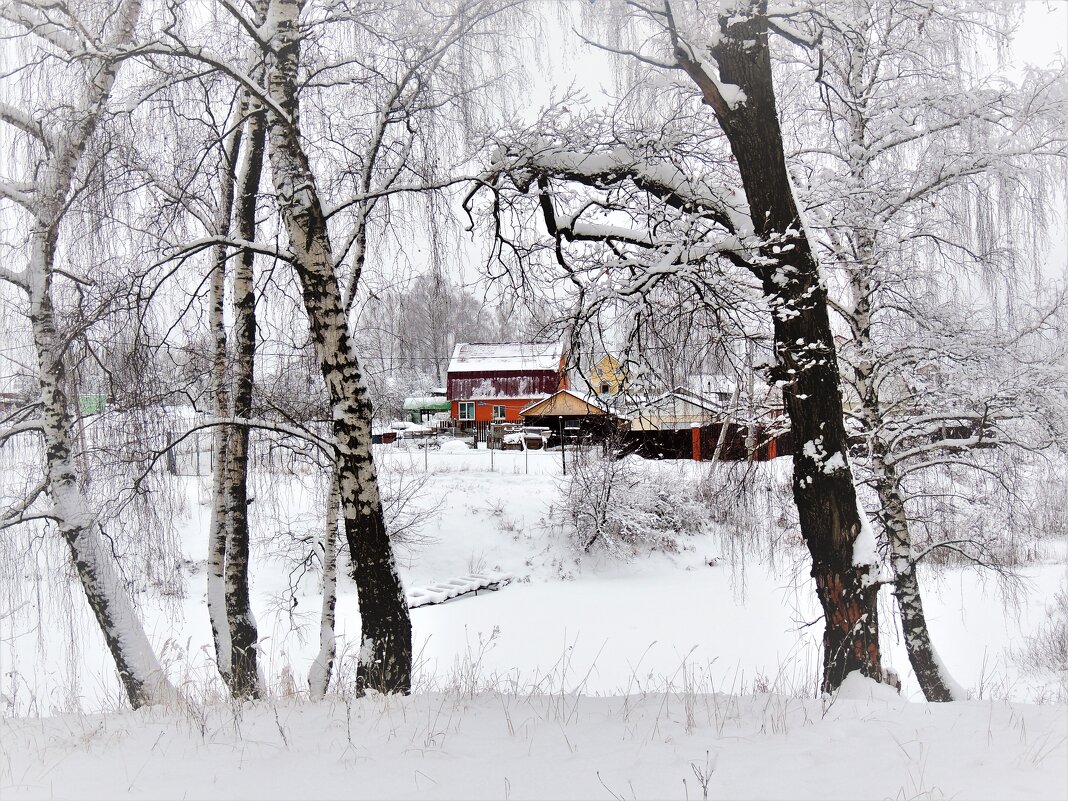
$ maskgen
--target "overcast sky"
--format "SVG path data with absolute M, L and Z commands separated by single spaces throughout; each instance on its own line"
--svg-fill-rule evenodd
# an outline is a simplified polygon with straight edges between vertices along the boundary
M 1041 66 L 1047 65 L 1059 56 L 1063 58 L 1068 51 L 1068 0 L 1025 0 L 1025 13 L 1018 40 L 1017 51 L 1021 60 Z

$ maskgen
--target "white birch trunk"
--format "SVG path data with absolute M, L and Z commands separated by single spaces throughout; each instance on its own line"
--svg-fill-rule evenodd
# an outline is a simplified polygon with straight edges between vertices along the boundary
M 369 398 L 349 332 L 327 227 L 314 176 L 300 138 L 297 70 L 300 42 L 299 17 L 303 4 L 298 0 L 272 0 L 264 27 L 271 33 L 271 55 L 265 84 L 272 103 L 268 116 L 268 154 L 282 218 L 287 233 L 320 366 L 332 405 L 341 501 L 352 574 L 357 587 L 361 617 L 360 663 L 357 672 L 357 689 L 406 693 L 410 691 L 412 653 L 410 616 L 385 524 L 371 451 Z
M 100 530 L 79 485 L 71 441 L 72 423 L 68 398 L 64 388 L 66 373 L 62 360 L 63 347 L 57 335 L 51 296 L 51 276 L 50 253 L 37 241 L 28 271 L 29 314 L 38 360 L 46 460 L 45 471 L 52 508 L 61 535 L 67 543 L 83 589 L 114 659 L 122 682 L 132 705 L 136 708 L 146 704 L 171 702 L 178 696 L 159 663 L 138 618 L 111 553 L 105 548 Z
M 859 231 L 855 233 L 859 264 L 851 273 L 850 281 L 853 303 L 851 324 L 857 355 L 854 370 L 857 390 L 861 400 L 861 417 L 869 440 L 870 462 L 874 485 L 880 500 L 882 525 L 890 544 L 895 593 L 909 660 L 926 699 L 932 702 L 964 701 L 964 691 L 948 672 L 934 648 L 926 621 L 913 552 L 908 519 L 898 475 L 887 459 L 887 445 L 881 434 L 883 413 L 874 361 L 874 344 L 871 339 L 871 311 L 874 244 L 867 232 Z
M 322 596 L 320 634 L 320 649 L 309 671 L 309 686 L 311 698 L 318 701 L 324 697 L 328 688 L 336 655 L 336 641 L 335 632 L 337 585 L 337 543 L 338 513 L 340 505 L 340 493 L 338 481 L 338 467 L 334 465 L 331 474 L 325 512 L 325 527 L 322 541 L 323 555 Z
M 23 288 L 28 298 L 28 316 L 33 334 L 41 392 L 45 461 L 44 470 L 53 514 L 60 533 L 69 548 L 85 595 L 100 627 L 130 701 L 135 708 L 147 704 L 172 702 L 178 694 L 163 670 L 140 623 L 112 554 L 104 544 L 102 534 L 80 488 L 72 443 L 74 419 L 66 389 L 65 341 L 58 333 L 53 297 L 54 258 L 58 232 L 78 166 L 115 82 L 118 63 L 96 54 L 85 58 L 91 77 L 82 106 L 65 123 L 52 128 L 43 123 L 48 156 L 30 171 L 34 179 L 30 249 Z M 114 28 L 99 52 L 107 52 L 130 42 L 140 11 L 140 0 L 128 0 L 116 10 Z
M 231 681 L 232 639 L 226 612 L 225 565 L 231 526 L 227 512 L 228 460 L 230 427 L 217 425 L 213 433 L 213 496 L 208 541 L 207 603 L 216 655 L 216 663 L 225 683 L 229 686 Z M 213 412 L 218 419 L 232 416 L 228 384 L 228 340 L 225 323 L 225 300 L 227 249 L 223 244 L 214 248 L 210 286 L 209 321 L 213 343 L 212 380 L 212 396 Z M 238 126 L 229 138 L 223 157 L 224 162 L 220 171 L 220 193 L 215 232 L 222 236 L 229 234 L 234 199 L 235 161 L 240 144 L 242 128 Z

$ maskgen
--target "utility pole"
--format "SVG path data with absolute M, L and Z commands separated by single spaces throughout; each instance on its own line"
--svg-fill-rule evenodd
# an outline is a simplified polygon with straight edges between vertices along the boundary
M 563 418 L 559 416 L 558 421 L 560 440 L 563 476 L 567 476 L 566 457 L 566 444 L 564 438 L 564 427 Z

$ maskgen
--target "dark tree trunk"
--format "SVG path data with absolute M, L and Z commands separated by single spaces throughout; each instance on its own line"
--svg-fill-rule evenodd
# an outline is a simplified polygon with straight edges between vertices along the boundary
M 826 303 L 826 291 L 796 204 L 784 156 L 769 55 L 766 2 L 752 2 L 720 18 L 721 36 L 712 53 L 719 66 L 721 85 L 716 84 L 684 44 L 675 51 L 680 63 L 702 91 L 704 102 L 712 108 L 731 145 L 747 197 L 763 264 L 755 267 L 771 306 L 777 364 L 771 375 L 782 387 L 795 445 L 793 490 L 802 534 L 812 557 L 812 574 L 825 617 L 823 690 L 834 691 L 852 670 L 877 680 L 881 678 L 877 605 L 878 585 L 864 554 L 854 565 L 854 543 L 862 527 L 848 458 L 836 355 Z M 719 89 L 722 84 L 733 84 L 746 93 L 742 102 L 728 102 Z

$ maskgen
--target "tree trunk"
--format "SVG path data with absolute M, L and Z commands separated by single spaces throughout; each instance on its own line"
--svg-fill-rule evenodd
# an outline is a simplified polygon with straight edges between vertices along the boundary
M 302 4 L 296 0 L 273 0 L 268 16 L 272 32 L 272 54 L 267 73 L 267 91 L 276 108 L 268 112 L 269 157 L 280 210 L 290 244 L 315 347 L 333 411 L 333 430 L 336 443 L 340 493 L 351 571 L 357 587 L 362 629 L 357 691 L 410 692 L 412 657 L 410 617 L 385 524 L 371 451 L 371 405 L 349 334 L 328 232 L 313 173 L 300 139 L 297 73 L 299 46 L 298 18 Z
M 875 367 L 875 352 L 871 337 L 871 315 L 873 292 L 871 277 L 874 266 L 875 241 L 867 231 L 858 230 L 854 232 L 858 262 L 850 277 L 853 306 L 850 324 L 857 353 L 854 366 L 856 388 L 861 400 L 860 416 L 869 439 L 871 469 L 881 508 L 881 523 L 891 548 L 891 563 L 894 573 L 895 594 L 902 623 L 908 657 L 926 699 L 931 702 L 945 702 L 964 699 L 964 692 L 948 673 L 935 652 L 927 627 L 912 548 L 908 519 L 896 471 L 887 460 L 887 445 L 881 434 L 883 413 Z M 863 179 L 863 170 L 857 170 L 856 174 Z
M 784 157 L 768 46 L 767 7 L 765 0 L 737 4 L 720 17 L 721 36 L 711 51 L 719 66 L 721 84 L 710 77 L 704 64 L 683 44 L 675 51 L 680 63 L 702 91 L 704 102 L 711 107 L 728 139 L 740 172 L 763 262 L 755 268 L 771 307 L 777 363 L 771 376 L 781 387 L 795 442 L 793 488 L 802 534 L 812 557 L 812 574 L 825 617 L 823 691 L 834 691 L 851 671 L 879 680 L 881 676 L 875 556 L 853 546 L 863 529 L 848 457 L 836 353 L 826 303 L 826 290 L 795 200 Z M 745 97 L 726 100 L 720 89 L 726 84 L 741 88 Z
M 262 697 L 262 684 L 258 670 L 258 628 L 251 608 L 248 576 L 250 543 L 248 478 L 249 430 L 247 426 L 232 426 L 227 453 L 227 515 L 230 526 L 226 566 L 226 610 L 232 640 L 231 661 L 231 690 L 235 697 Z M 255 310 L 254 277 L 254 253 L 246 248 L 241 252 L 236 265 L 233 288 L 234 320 L 234 363 L 233 416 L 242 420 L 251 418 L 257 324 Z M 246 123 L 245 145 L 236 184 L 236 225 L 238 238 L 248 241 L 255 240 L 257 199 L 264 158 L 265 130 L 262 113 L 253 110 Z
M 876 478 L 876 485 L 882 506 L 883 523 L 890 540 L 892 560 L 895 577 L 895 593 L 900 614 L 908 657 L 926 699 L 930 702 L 946 702 L 966 699 L 963 690 L 946 670 L 933 646 L 927 625 L 912 551 L 910 533 L 904 505 L 892 467 L 887 464 Z
M 847 317 L 855 347 L 853 370 L 856 390 L 861 402 L 860 417 L 869 442 L 870 467 L 881 506 L 880 516 L 883 530 L 890 544 L 896 596 L 909 659 L 926 699 L 931 702 L 956 700 L 963 697 L 963 692 L 946 671 L 936 654 L 927 628 L 912 549 L 906 510 L 895 468 L 887 462 L 887 444 L 882 435 L 883 411 L 876 368 L 876 352 L 871 337 L 872 311 L 875 294 L 872 279 L 877 267 L 877 227 L 857 226 L 846 231 L 855 251 L 855 263 L 849 269 L 852 311 Z M 870 170 L 867 107 L 858 100 L 867 94 L 870 78 L 866 75 L 865 50 L 858 40 L 849 63 L 848 86 L 856 103 L 848 104 L 851 146 L 844 155 L 859 198 L 871 197 L 872 192 Z
M 309 671 L 309 685 L 311 698 L 318 701 L 324 697 L 330 682 L 336 651 L 335 626 L 337 587 L 337 542 L 338 512 L 340 504 L 340 491 L 338 483 L 338 470 L 335 464 L 331 471 L 325 514 L 325 528 L 322 542 L 323 554 L 322 600 L 320 634 L 320 650 Z
M 226 613 L 225 569 L 231 523 L 228 514 L 229 459 L 228 454 L 232 431 L 231 426 L 216 426 L 213 435 L 213 500 L 208 540 L 207 603 L 218 669 L 226 685 L 231 687 L 231 635 Z M 225 290 L 229 248 L 221 244 L 214 248 L 209 295 L 209 324 L 213 343 L 212 366 L 212 403 L 214 416 L 221 419 L 231 416 L 229 385 L 229 345 L 225 322 Z M 229 234 L 233 208 L 236 161 L 241 139 L 242 127 L 238 125 L 228 139 L 223 156 L 224 161 L 220 174 L 220 193 L 216 223 L 217 233 L 223 237 Z
M 54 515 L 61 535 L 67 543 L 88 603 L 100 627 L 131 705 L 136 709 L 146 704 L 172 702 L 178 696 L 158 661 L 139 621 L 112 554 L 105 547 L 100 529 L 83 496 L 74 464 L 71 439 L 72 417 L 65 387 L 67 378 L 63 357 L 65 349 L 56 329 L 52 292 L 52 262 L 54 251 L 47 232 L 37 231 L 28 272 L 29 316 L 38 360 L 45 452 L 45 472 Z
M 140 0 L 128 0 L 114 10 L 112 30 L 98 46 L 98 53 L 84 57 L 88 75 L 83 104 L 66 109 L 63 122 L 53 128 L 43 123 L 48 133 L 44 159 L 29 170 L 33 199 L 28 237 L 30 253 L 21 287 L 28 298 L 28 316 L 35 344 L 43 426 L 45 479 L 59 533 L 67 543 L 86 598 L 102 632 L 132 707 L 175 701 L 178 695 L 156 658 L 126 590 L 114 556 L 104 545 L 102 532 L 82 493 L 75 464 L 71 437 L 73 418 L 67 393 L 67 372 L 63 359 L 70 343 L 58 333 L 53 293 L 56 243 L 75 175 L 113 87 L 120 62 L 101 55 L 130 43 L 140 14 Z

